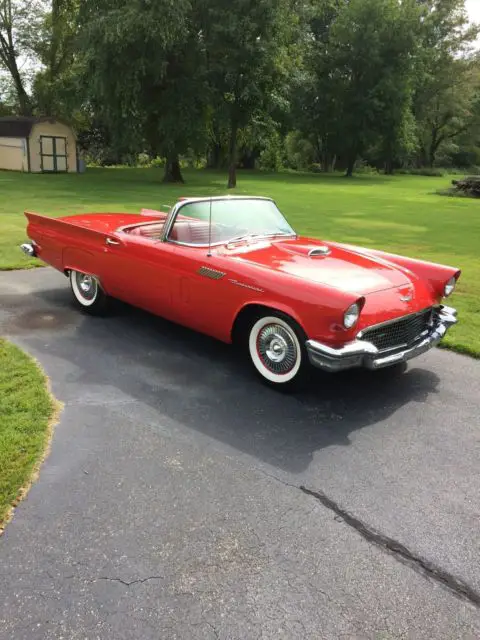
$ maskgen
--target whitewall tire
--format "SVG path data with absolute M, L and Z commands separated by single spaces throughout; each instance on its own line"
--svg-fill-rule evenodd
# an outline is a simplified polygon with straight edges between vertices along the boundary
M 303 380 L 308 364 L 304 344 L 305 340 L 302 331 L 294 321 L 284 315 L 263 315 L 256 319 L 251 326 L 248 335 L 248 350 L 250 359 L 256 371 L 266 383 L 277 388 L 286 390 L 298 385 Z
M 98 280 L 95 276 L 77 271 L 71 270 L 69 274 L 70 284 L 74 299 L 78 306 L 86 312 L 95 315 L 104 314 L 107 308 L 108 298 L 102 289 Z

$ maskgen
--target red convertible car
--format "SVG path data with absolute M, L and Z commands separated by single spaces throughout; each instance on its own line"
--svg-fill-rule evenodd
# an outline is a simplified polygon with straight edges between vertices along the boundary
M 256 372 L 267 382 L 282 389 L 295 385 L 308 373 L 310 364 L 330 372 L 356 367 L 377 369 L 408 360 L 435 346 L 456 321 L 456 310 L 441 303 L 452 293 L 460 274 L 459 269 L 354 246 L 302 237 L 293 230 L 271 198 L 224 196 L 212 198 L 182 198 L 167 212 L 144 210 L 139 214 L 109 213 L 81 214 L 54 219 L 26 211 L 30 242 L 21 246 L 26 255 L 36 256 L 68 276 L 75 301 L 86 312 L 97 314 L 105 311 L 110 298 L 117 298 L 228 343 L 242 344 Z

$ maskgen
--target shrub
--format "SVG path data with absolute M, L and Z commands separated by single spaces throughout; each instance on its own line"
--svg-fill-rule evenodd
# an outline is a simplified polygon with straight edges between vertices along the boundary
M 298 131 L 290 131 L 285 138 L 285 147 L 286 163 L 287 167 L 297 170 L 305 170 L 313 165 L 315 157 L 314 147 L 308 139 L 304 138 L 302 133 Z
M 284 152 L 283 141 L 278 132 L 273 132 L 267 139 L 265 148 L 261 151 L 258 162 L 258 168 L 269 171 L 278 171 L 284 168 Z
M 149 166 L 153 168 L 164 168 L 165 164 L 165 159 L 158 156 L 151 160 Z
M 421 167 L 423 168 L 402 168 L 395 171 L 399 174 L 410 175 L 414 175 L 432 177 L 443 177 L 446 170 L 439 168 Z
M 143 152 L 137 155 L 137 165 L 141 167 L 145 167 L 149 166 L 151 162 L 151 158 L 150 157 L 147 153 Z
M 366 162 L 365 161 L 361 161 L 355 168 L 355 173 L 360 174 L 378 174 L 378 169 L 375 167 L 370 165 Z

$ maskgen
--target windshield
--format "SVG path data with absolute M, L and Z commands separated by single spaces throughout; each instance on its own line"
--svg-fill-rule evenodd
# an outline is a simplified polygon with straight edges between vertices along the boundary
M 279 235 L 296 235 L 274 203 L 269 200 L 250 198 L 241 199 L 228 198 L 208 201 L 209 200 L 187 203 L 181 207 L 170 232 L 169 239 L 178 242 L 188 244 L 209 245 L 209 230 L 210 208 L 212 221 L 211 234 L 211 244 L 219 244 L 254 237 L 265 237 Z

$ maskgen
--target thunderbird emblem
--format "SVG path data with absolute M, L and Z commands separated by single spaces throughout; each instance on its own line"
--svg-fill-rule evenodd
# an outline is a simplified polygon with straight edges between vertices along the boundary
M 401 296 L 400 299 L 403 302 L 407 302 L 411 301 L 413 297 L 413 293 L 411 292 L 410 292 L 405 295 Z

